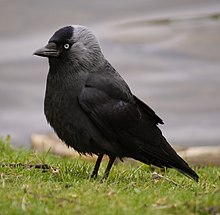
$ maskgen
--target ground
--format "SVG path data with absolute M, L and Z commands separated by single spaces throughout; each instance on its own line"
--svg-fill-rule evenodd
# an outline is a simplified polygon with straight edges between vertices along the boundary
M 134 162 L 119 162 L 113 168 L 108 179 L 103 181 L 101 177 L 108 162 L 104 161 L 100 170 L 100 176 L 96 179 L 90 179 L 89 176 L 92 171 L 94 165 L 94 161 L 83 157 L 75 158 L 54 156 L 49 153 L 38 154 L 24 149 L 12 149 L 8 140 L 0 140 L 0 214 L 136 214 L 220 214 L 220 168 L 212 166 L 193 166 L 200 177 L 200 182 L 197 183 L 174 170 L 156 171 L 164 177 L 157 179 L 152 179 L 152 170 L 149 166 Z M 36 165 L 41 165 L 46 164 L 52 168 L 46 169 L 35 168 L 36 166 L 30 167 L 31 164 Z

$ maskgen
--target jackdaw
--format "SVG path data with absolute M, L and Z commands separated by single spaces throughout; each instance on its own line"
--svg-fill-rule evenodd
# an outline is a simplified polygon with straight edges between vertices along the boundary
M 161 168 L 164 167 L 174 168 L 185 175 L 191 177 L 196 181 L 200 178 L 179 155 L 174 150 L 169 144 L 158 127 L 157 124 L 163 124 L 162 119 L 156 115 L 154 111 L 146 104 L 134 95 L 132 93 L 127 84 L 119 74 L 104 57 L 98 42 L 93 33 L 87 27 L 76 25 L 64 27 L 56 31 L 50 39 L 46 46 L 34 52 L 34 54 L 49 59 L 49 72 L 47 78 L 47 83 L 44 104 L 44 110 L 47 120 L 62 141 L 82 154 L 96 154 L 98 157 L 93 171 L 91 177 L 96 177 L 104 154 L 109 157 L 109 161 L 103 177 L 107 178 L 111 168 L 116 158 L 122 159 L 125 157 L 129 157 L 147 164 L 151 164 Z

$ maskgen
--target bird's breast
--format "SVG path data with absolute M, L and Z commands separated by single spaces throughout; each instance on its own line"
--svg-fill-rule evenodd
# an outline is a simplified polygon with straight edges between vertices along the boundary
M 47 120 L 59 137 L 62 140 L 69 146 L 73 147 L 76 150 L 81 153 L 96 153 L 98 149 L 93 146 L 94 142 L 93 134 L 92 132 L 94 129 L 86 115 L 82 111 L 78 103 L 77 96 L 74 92 L 70 95 L 70 90 L 67 91 L 55 89 L 52 90 L 47 88 L 45 98 L 44 105 L 44 109 L 45 115 Z

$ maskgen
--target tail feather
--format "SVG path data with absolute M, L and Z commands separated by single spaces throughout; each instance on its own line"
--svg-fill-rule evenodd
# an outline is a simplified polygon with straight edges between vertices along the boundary
M 171 164 L 171 166 L 181 173 L 188 177 L 192 178 L 193 179 L 197 182 L 199 181 L 199 177 L 194 170 L 192 170 L 186 162 L 181 158 L 182 159 L 184 163 L 182 165 L 177 167 L 177 165 L 172 166 Z
M 197 182 L 199 182 L 199 176 L 190 168 L 189 167 L 190 171 L 191 172 L 187 171 L 188 172 L 185 171 L 174 167 L 175 169 L 184 175 L 195 180 Z
M 145 163 L 146 164 L 151 164 L 158 167 L 162 168 L 163 167 L 173 168 L 187 177 L 191 178 L 197 182 L 199 181 L 199 177 L 194 170 L 192 170 L 189 166 L 182 158 L 177 155 L 178 156 L 177 160 L 178 160 L 176 163 L 166 162 L 163 161 L 158 159 L 158 158 L 156 159 L 152 157 L 151 157 L 145 155 L 143 159 L 143 156 L 139 157 L 138 160 Z M 181 160 L 182 162 L 179 161 Z M 149 158 L 146 158 L 147 157 Z
M 194 179 L 194 180 L 198 182 L 199 178 L 198 176 L 189 166 L 175 151 L 170 145 L 167 141 L 158 127 L 154 124 L 150 123 L 144 117 L 136 124 L 130 129 L 120 133 L 121 142 L 126 149 L 130 151 L 130 157 L 140 161 L 146 164 L 151 164 L 159 167 L 163 167 L 174 168 L 185 175 L 190 177 Z
M 174 168 L 184 175 L 189 177 L 193 179 L 197 182 L 199 181 L 199 177 L 196 173 L 196 172 L 191 169 L 186 161 L 182 159 L 170 145 L 164 137 L 163 136 L 161 147 L 165 154 L 169 154 L 168 158 L 167 156 L 168 165 L 172 168 Z
M 186 161 L 181 158 L 169 144 L 163 136 L 162 140 L 162 144 L 158 147 L 154 149 L 156 150 L 143 149 L 141 155 L 138 160 L 139 160 L 147 164 L 152 164 L 159 167 L 163 167 L 174 168 L 178 171 L 186 176 L 191 178 L 195 180 L 197 182 L 199 181 L 199 177 L 194 170 L 191 169 Z

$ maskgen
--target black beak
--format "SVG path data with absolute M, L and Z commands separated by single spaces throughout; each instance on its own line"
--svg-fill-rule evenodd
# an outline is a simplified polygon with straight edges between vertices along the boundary
M 52 42 L 49 43 L 44 47 L 37 50 L 32 54 L 43 57 L 58 57 L 60 55 L 60 51 L 57 48 L 57 47 L 56 43 Z

